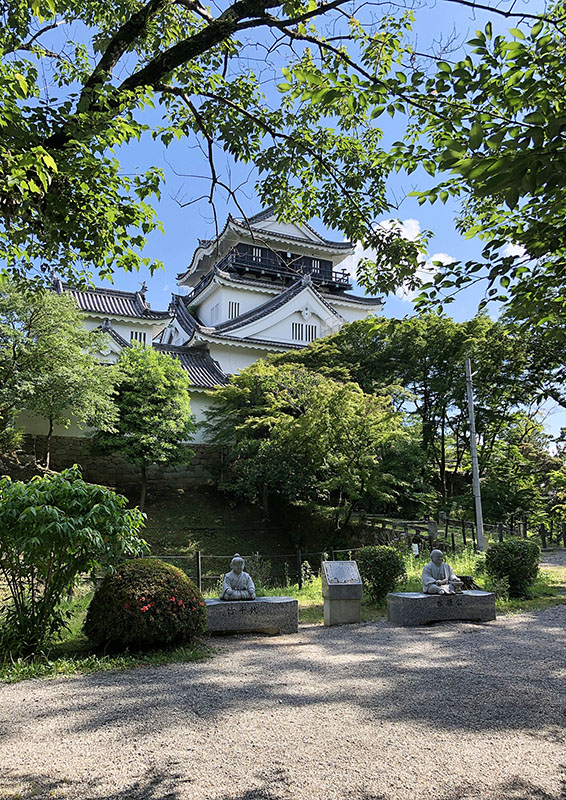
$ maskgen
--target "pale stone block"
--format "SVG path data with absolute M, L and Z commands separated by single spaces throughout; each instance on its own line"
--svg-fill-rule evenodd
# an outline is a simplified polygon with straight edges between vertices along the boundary
M 252 600 L 243 600 L 225 601 L 207 598 L 206 603 L 208 619 L 208 631 L 212 633 L 247 632 L 255 632 L 271 634 L 297 633 L 298 629 L 298 600 L 288 597 L 263 597 Z
M 479 590 L 468 590 L 457 594 L 439 594 L 431 595 L 418 592 L 400 593 L 388 593 L 387 598 L 387 618 L 390 623 L 403 626 L 416 626 L 441 621 L 470 621 L 485 622 L 495 620 L 495 594 Z
M 341 599 L 333 600 L 324 597 L 324 626 L 330 626 L 348 624 L 355 624 L 361 622 L 361 599 Z

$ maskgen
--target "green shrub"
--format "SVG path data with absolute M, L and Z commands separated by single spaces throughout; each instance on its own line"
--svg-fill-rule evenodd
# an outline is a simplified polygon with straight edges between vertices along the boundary
M 403 558 L 395 548 L 387 546 L 368 546 L 357 552 L 357 562 L 364 585 L 367 591 L 376 602 L 383 600 L 388 592 L 394 591 L 400 582 L 406 580 L 406 570 Z
M 144 554 L 149 548 L 139 534 L 144 524 L 144 516 L 136 509 L 126 510 L 127 499 L 103 487 L 89 484 L 82 480 L 79 468 L 75 466 L 56 475 L 37 476 L 28 482 L 12 481 L 8 478 L 0 479 L 0 570 L 10 594 L 11 602 L 4 604 L 0 616 L 0 655 L 31 655 L 42 649 L 53 635 L 59 632 L 66 624 L 67 617 L 62 607 L 63 600 L 72 593 L 81 575 L 103 569 L 112 569 L 126 557 Z
M 528 595 L 529 589 L 536 579 L 539 567 L 540 549 L 535 542 L 527 540 L 509 540 L 492 545 L 486 555 L 486 571 L 491 578 L 498 580 L 505 578 L 509 581 L 509 597 L 524 597 Z
M 96 591 L 89 607 L 84 626 L 84 632 L 95 647 L 103 647 L 113 651 L 129 649 L 146 649 L 188 642 L 206 630 L 206 607 L 200 591 L 181 569 L 155 559 L 137 559 L 124 564 L 117 573 L 107 575 Z
M 0 431 L 0 455 L 11 454 L 20 449 L 23 439 L 23 431 L 9 427 Z

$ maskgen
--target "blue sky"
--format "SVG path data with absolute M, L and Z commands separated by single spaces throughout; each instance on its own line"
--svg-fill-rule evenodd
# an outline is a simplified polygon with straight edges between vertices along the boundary
M 181 204 L 208 192 L 207 165 L 201 150 L 184 142 L 175 142 L 168 148 L 146 136 L 142 141 L 122 150 L 119 154 L 125 172 L 143 171 L 153 164 L 166 170 L 167 182 L 161 201 L 157 203 L 158 215 L 165 225 L 165 236 L 154 234 L 144 252 L 163 261 L 165 268 L 151 277 L 146 274 L 116 274 L 114 283 L 117 288 L 135 288 L 145 279 L 149 286 L 149 300 L 155 308 L 163 308 L 176 284 L 176 274 L 185 269 L 199 238 L 208 238 L 214 235 L 213 216 L 206 200 L 185 207 Z M 414 198 L 406 197 L 413 189 L 423 189 L 430 179 L 423 171 L 409 176 L 400 176 L 390 184 L 396 197 L 405 197 L 399 208 L 399 217 L 406 222 L 408 230 L 427 229 L 435 232 L 428 250 L 432 257 L 442 254 L 464 260 L 478 256 L 481 248 L 479 241 L 467 241 L 457 233 L 454 223 L 455 206 L 440 204 L 419 206 Z M 476 29 L 484 26 L 488 18 L 485 12 L 475 10 L 447 0 L 424 3 L 414 10 L 416 19 L 412 36 L 415 48 L 424 53 L 451 40 L 460 45 L 473 36 Z M 223 177 L 233 185 L 243 183 L 239 193 L 240 202 L 250 216 L 261 209 L 254 193 L 254 173 L 248 166 L 231 164 L 220 152 L 217 156 L 217 164 L 223 172 Z M 475 313 L 482 292 L 468 289 L 449 308 L 450 314 L 457 320 L 467 319 Z M 413 313 L 409 298 L 387 297 L 386 313 L 394 317 Z M 403 132 L 401 119 L 386 122 L 385 143 L 400 138 Z M 233 203 L 227 203 L 219 192 L 216 203 L 220 225 L 229 213 L 239 214 Z M 518 22 L 492 15 L 494 31 L 504 32 Z M 541 3 L 513 3 L 513 10 L 527 9 L 531 13 L 542 7 Z M 377 6 L 374 13 L 388 12 L 388 6 Z M 463 50 L 450 52 L 450 58 L 460 57 Z M 502 3 L 498 8 L 510 8 L 512 3 Z M 324 231 L 313 219 L 314 226 Z M 154 122 L 156 112 L 151 112 Z
M 165 268 L 153 275 L 116 273 L 114 281 L 115 288 L 135 290 L 144 279 L 149 287 L 148 298 L 155 309 L 166 309 L 172 291 L 176 290 L 176 274 L 185 270 L 199 239 L 214 236 L 213 216 L 206 200 L 183 206 L 188 201 L 208 192 L 207 162 L 198 148 L 176 140 L 168 149 L 148 136 L 142 141 L 122 150 L 118 155 L 127 174 L 142 171 L 153 165 L 164 168 L 168 181 L 161 199 L 155 207 L 165 227 L 165 236 L 156 233 L 151 236 L 145 254 L 162 260 Z M 457 233 L 454 222 L 456 207 L 451 203 L 419 206 L 415 199 L 406 196 L 411 190 L 424 188 L 428 177 L 423 173 L 398 177 L 391 187 L 397 197 L 405 197 L 398 212 L 408 231 L 427 229 L 435 232 L 428 249 L 432 258 L 442 255 L 464 260 L 480 256 L 481 242 L 465 240 Z M 460 5 L 450 0 L 424 3 L 415 10 L 414 43 L 419 51 L 438 50 L 439 44 L 452 40 L 461 45 L 487 23 L 488 17 L 485 12 Z M 239 193 L 240 203 L 249 215 L 259 212 L 260 206 L 254 192 L 254 172 L 248 166 L 232 164 L 220 154 L 216 159 L 225 179 L 233 185 L 243 184 Z M 470 319 L 476 312 L 481 293 L 480 288 L 463 291 L 447 310 L 458 321 Z M 393 295 L 386 299 L 385 312 L 388 316 L 401 317 L 414 312 L 410 299 Z M 543 9 L 542 2 L 499 3 L 497 8 L 534 13 Z M 239 214 L 234 204 L 226 201 L 219 192 L 215 203 L 221 226 L 228 213 Z M 385 142 L 402 137 L 401 120 L 387 123 Z M 491 15 L 494 31 L 504 33 L 518 22 Z M 566 421 L 566 415 L 551 413 L 547 421 L 550 429 L 557 432 Z M 462 55 L 462 50 L 455 50 L 449 57 L 456 58 Z M 324 229 L 314 219 L 312 224 L 324 233 Z M 498 308 L 491 308 L 490 313 L 495 316 Z

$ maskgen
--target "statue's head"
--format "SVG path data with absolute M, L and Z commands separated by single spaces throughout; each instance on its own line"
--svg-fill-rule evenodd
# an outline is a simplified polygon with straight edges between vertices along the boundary
M 244 568 L 245 562 L 243 558 L 238 554 L 236 553 L 231 561 L 230 565 L 233 572 L 237 574 L 241 574 Z
M 438 566 L 443 563 L 443 553 L 442 551 L 438 549 L 434 549 L 431 553 L 431 558 L 432 562 Z

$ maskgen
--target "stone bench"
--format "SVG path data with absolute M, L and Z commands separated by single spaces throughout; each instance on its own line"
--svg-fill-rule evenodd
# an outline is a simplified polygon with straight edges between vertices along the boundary
M 388 593 L 387 598 L 387 618 L 390 623 L 402 626 L 417 626 L 440 621 L 468 621 L 485 622 L 495 620 L 495 594 L 479 590 L 467 590 L 458 594 L 438 594 L 434 595 L 417 592 L 400 593 Z
M 288 597 L 261 597 L 254 600 L 225 601 L 212 599 L 207 599 L 206 603 L 208 619 L 208 632 L 213 633 L 253 632 L 271 634 L 297 633 L 298 629 L 298 600 Z

